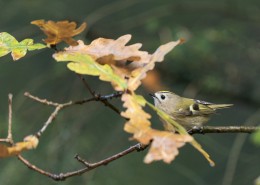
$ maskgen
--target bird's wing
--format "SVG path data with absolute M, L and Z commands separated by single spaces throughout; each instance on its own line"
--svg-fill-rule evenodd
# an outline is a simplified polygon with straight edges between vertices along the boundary
M 209 115 L 215 113 L 215 109 L 211 108 L 210 105 L 214 105 L 214 104 L 209 102 L 198 100 L 192 100 L 194 101 L 190 101 L 189 104 L 187 104 L 181 108 L 176 110 L 174 113 L 175 115 L 180 116 L 194 116 L 205 115 Z

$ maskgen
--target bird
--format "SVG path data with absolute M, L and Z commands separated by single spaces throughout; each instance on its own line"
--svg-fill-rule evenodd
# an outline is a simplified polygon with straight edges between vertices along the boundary
M 205 101 L 188 98 L 182 97 L 172 92 L 168 91 L 159 91 L 149 95 L 153 97 L 155 107 L 169 115 L 174 120 L 181 125 L 188 131 L 196 127 L 198 128 L 199 127 L 208 122 L 210 118 L 213 114 L 215 114 L 218 109 L 228 108 L 234 105 L 232 104 L 218 104 L 212 103 Z M 173 125 L 163 120 L 162 119 L 165 130 L 171 131 L 175 131 L 175 129 Z

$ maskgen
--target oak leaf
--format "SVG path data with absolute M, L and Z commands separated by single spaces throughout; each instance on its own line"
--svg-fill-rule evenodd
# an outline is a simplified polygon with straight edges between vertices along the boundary
M 31 22 L 31 24 L 33 24 L 39 27 L 44 32 L 47 37 L 48 38 L 44 39 L 44 42 L 49 45 L 55 45 L 63 41 L 70 45 L 74 46 L 78 44 L 72 37 L 81 33 L 86 27 L 86 23 L 83 23 L 77 28 L 76 29 L 77 25 L 75 22 L 70 22 L 66 20 L 62 21 L 58 21 L 56 22 L 49 20 L 50 21 L 46 21 L 42 19 L 43 20 L 36 20 Z
M 67 49 L 67 50 L 63 52 L 59 52 L 53 55 L 54 58 L 58 61 L 70 61 L 67 66 L 70 70 L 74 71 L 79 74 L 85 74 L 94 76 L 98 76 L 102 80 L 111 82 L 115 89 L 119 91 L 123 91 L 128 88 L 127 87 L 126 81 L 116 74 L 115 74 L 110 66 L 106 64 L 102 65 L 96 62 L 92 57 L 87 54 L 76 52 L 72 50 Z
M 38 143 L 39 142 L 37 137 L 33 135 L 28 135 L 30 136 L 25 137 L 23 142 L 20 142 L 16 143 L 12 146 L 8 146 L 1 144 L 0 145 L 0 158 L 9 157 L 14 156 L 19 154 L 25 150 L 28 150 L 33 149 L 37 147 Z
M 177 45 L 183 42 L 183 40 L 179 40 L 175 42 L 170 42 L 166 44 L 159 47 L 153 55 L 152 55 L 145 51 L 140 50 L 142 44 L 138 43 L 126 46 L 126 44 L 131 40 L 131 35 L 124 35 L 115 40 L 111 39 L 99 38 L 93 41 L 89 45 L 85 45 L 84 42 L 79 40 L 77 46 L 71 46 L 65 49 L 65 51 L 72 52 L 76 54 L 83 54 L 91 56 L 98 64 L 105 65 L 109 65 L 114 73 L 124 81 L 127 83 L 127 89 L 131 91 L 136 90 L 141 83 L 141 80 L 146 76 L 146 72 L 154 68 L 155 62 L 163 60 L 165 55 Z M 88 73 L 83 73 L 83 69 L 79 71 L 74 69 L 74 65 L 71 69 L 76 72 L 83 74 L 87 74 Z M 85 67 L 84 70 L 88 70 Z
M 33 50 L 45 48 L 46 46 L 40 43 L 34 44 L 32 39 L 25 39 L 20 42 L 17 41 L 13 36 L 8 33 L 4 32 L 1 32 L 0 35 L 0 57 L 4 56 L 11 52 L 11 53 L 13 60 L 17 60 L 25 56 L 27 52 L 27 50 L 31 51 Z
M 143 104 L 141 96 L 136 96 L 138 95 L 133 96 L 129 94 L 125 93 L 126 94 L 123 94 L 121 99 L 125 103 L 122 105 L 126 108 L 127 108 L 125 112 L 121 112 L 122 116 L 129 119 L 126 123 L 124 127 L 124 130 L 129 133 L 133 133 L 133 139 L 137 140 L 143 144 L 149 144 L 150 140 L 152 139 L 150 134 L 151 128 L 151 124 L 149 120 L 151 118 L 150 114 L 146 113 L 142 108 L 145 104 Z M 138 100 L 139 97 L 139 102 Z
M 160 46 L 153 54 L 146 58 L 146 60 L 142 61 L 141 60 L 139 65 L 139 63 L 130 63 L 135 66 L 135 70 L 134 69 L 131 73 L 131 77 L 128 82 L 128 89 L 133 91 L 137 89 L 140 85 L 141 84 L 141 80 L 146 77 L 146 74 L 148 71 L 153 69 L 155 65 L 155 62 L 161 62 L 164 60 L 164 56 L 169 52 L 176 46 L 184 42 L 183 38 L 174 42 L 170 42 L 166 44 Z M 136 67 L 137 64 L 138 67 Z
M 129 35 L 124 35 L 115 40 L 113 39 L 99 38 L 93 41 L 88 45 L 84 45 L 83 41 L 78 41 L 79 45 L 75 47 L 71 47 L 70 50 L 78 51 L 79 50 L 82 52 L 92 56 L 95 60 L 108 56 L 112 56 L 112 58 L 108 61 L 114 61 L 115 63 L 118 61 L 138 61 L 148 56 L 148 52 L 138 50 L 140 49 L 142 45 L 141 43 L 137 43 L 132 45 L 126 46 L 126 44 L 130 41 L 131 37 L 130 33 Z M 102 59 L 100 62 L 102 63 Z
M 145 157 L 144 162 L 146 163 L 150 163 L 154 161 L 161 160 L 162 160 L 166 163 L 169 163 L 175 159 L 175 158 L 179 153 L 178 149 L 183 146 L 188 142 L 191 142 L 194 138 L 189 135 L 181 135 L 166 131 L 162 131 L 154 130 L 154 128 L 151 132 L 153 142 L 152 143 L 148 153 Z

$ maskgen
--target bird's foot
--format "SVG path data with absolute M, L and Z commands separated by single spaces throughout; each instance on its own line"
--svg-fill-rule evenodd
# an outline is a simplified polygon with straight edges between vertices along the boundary
M 195 133 L 204 134 L 205 134 L 203 130 L 203 126 L 194 126 L 188 130 L 186 131 L 191 135 Z

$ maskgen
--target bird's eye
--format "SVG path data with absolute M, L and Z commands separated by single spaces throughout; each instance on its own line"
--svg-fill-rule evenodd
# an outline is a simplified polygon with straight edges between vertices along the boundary
M 166 98 L 165 95 L 161 95 L 161 99 L 164 100 Z

